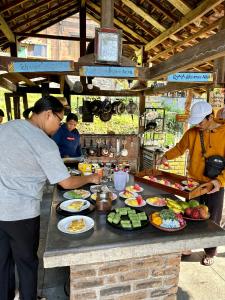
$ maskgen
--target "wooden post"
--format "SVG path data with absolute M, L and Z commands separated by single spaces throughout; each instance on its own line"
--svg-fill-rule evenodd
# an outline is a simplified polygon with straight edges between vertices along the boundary
M 102 0 L 101 5 L 101 27 L 113 28 L 114 12 L 114 0 Z
M 11 93 L 5 93 L 5 99 L 6 109 L 7 117 L 8 121 L 12 120 L 12 110 L 10 98 Z
M 185 102 L 185 111 L 184 113 L 188 115 L 190 114 L 190 108 L 193 96 L 193 91 L 194 90 L 191 89 L 187 90 L 187 96 Z M 184 121 L 184 127 L 183 125 L 184 132 L 187 131 L 189 126 L 187 121 L 187 119 L 185 123 Z
M 16 42 L 12 43 L 14 42 L 10 42 L 9 45 L 10 49 L 10 53 L 11 57 L 18 57 L 17 48 L 17 40 Z
M 86 52 L 86 0 L 81 0 L 80 3 L 80 57 L 84 56 Z M 80 80 L 84 88 L 86 85 L 86 77 L 80 77 Z
M 49 82 L 44 82 L 41 84 L 42 88 L 42 97 L 49 95 Z

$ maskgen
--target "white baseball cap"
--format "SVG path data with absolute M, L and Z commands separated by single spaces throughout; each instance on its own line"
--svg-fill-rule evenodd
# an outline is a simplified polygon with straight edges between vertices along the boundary
M 188 120 L 188 124 L 189 123 L 193 125 L 199 124 L 206 116 L 212 113 L 212 106 L 208 103 L 204 101 L 202 101 L 194 104 L 191 108 L 190 116 Z

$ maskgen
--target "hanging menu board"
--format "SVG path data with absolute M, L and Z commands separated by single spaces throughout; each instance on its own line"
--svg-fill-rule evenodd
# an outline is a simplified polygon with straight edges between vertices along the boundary
M 121 31 L 119 30 L 108 28 L 96 28 L 95 41 L 95 60 L 97 63 L 112 64 L 120 64 L 121 56 L 122 42 L 121 35 Z

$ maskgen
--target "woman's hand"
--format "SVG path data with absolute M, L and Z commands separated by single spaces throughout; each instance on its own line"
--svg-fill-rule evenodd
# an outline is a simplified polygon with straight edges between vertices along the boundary
M 156 162 L 157 165 L 161 165 L 161 164 L 168 168 L 170 167 L 168 161 L 165 156 L 163 156 L 159 158 Z
M 101 177 L 97 174 L 91 174 L 93 175 L 89 175 L 90 180 L 90 184 L 91 183 L 99 184 L 101 180 Z
M 219 181 L 215 179 L 215 180 L 210 181 L 213 185 L 213 189 L 209 192 L 206 194 L 211 194 L 216 192 L 220 190 L 221 186 L 220 182 Z

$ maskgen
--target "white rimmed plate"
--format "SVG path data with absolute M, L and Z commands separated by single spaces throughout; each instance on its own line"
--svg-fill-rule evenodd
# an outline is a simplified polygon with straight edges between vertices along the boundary
M 60 203 L 60 209 L 65 210 L 63 211 L 74 212 L 80 212 L 84 210 L 89 208 L 90 206 L 90 202 L 82 199 L 70 199 L 72 200 L 67 200 Z M 81 201 L 83 202 L 83 206 L 78 210 L 77 209 L 69 208 L 68 206 L 75 202 L 79 202 Z
M 137 190 L 133 187 L 135 186 L 128 186 L 127 185 L 126 190 L 132 192 L 139 193 L 143 191 L 145 190 L 140 186 L 140 190 Z
M 95 193 L 91 195 L 91 199 L 95 201 L 96 201 L 96 195 L 97 197 L 96 193 Z M 112 201 L 113 201 L 117 199 L 117 196 L 114 192 L 112 196 Z
M 90 197 L 91 193 L 88 191 L 80 189 L 80 190 L 78 189 L 76 190 L 72 190 L 68 191 L 63 194 L 63 197 L 70 200 L 73 199 L 85 199 L 89 197 Z M 80 195 L 76 195 L 76 193 L 75 195 L 76 191 L 80 191 L 81 193 Z
M 94 226 L 94 220 L 91 218 L 86 216 L 78 215 L 76 216 L 72 216 L 64 218 L 58 222 L 57 227 L 61 232 L 69 234 L 76 234 L 83 233 L 93 228 Z M 82 229 L 81 230 L 72 232 L 68 230 L 68 228 L 71 222 L 75 220 L 81 220 L 79 219 L 83 219 L 85 223 L 85 227 Z
M 138 204 L 136 205 L 132 205 L 134 204 L 130 203 L 130 200 L 135 200 L 135 198 L 129 198 L 125 200 L 125 204 L 131 207 L 133 207 L 137 208 L 142 207 L 146 205 L 146 201 L 144 200 L 142 200 L 142 202 L 139 206 Z
M 128 192 L 132 195 L 127 196 L 123 193 L 125 192 L 123 191 L 119 193 L 119 196 L 122 198 L 126 199 L 134 197 L 136 198 L 138 195 L 136 192 L 130 192 L 130 191 Z
M 101 190 L 102 185 L 91 185 L 90 188 L 91 193 L 96 193 L 100 188 Z
M 146 199 L 147 204 L 148 204 L 155 207 L 163 207 L 167 205 L 166 199 L 164 197 L 160 197 L 152 196 L 154 197 L 150 197 Z M 156 204 L 158 203 L 154 202 L 154 198 L 155 200 L 159 199 L 159 202 L 161 199 L 161 204 Z

